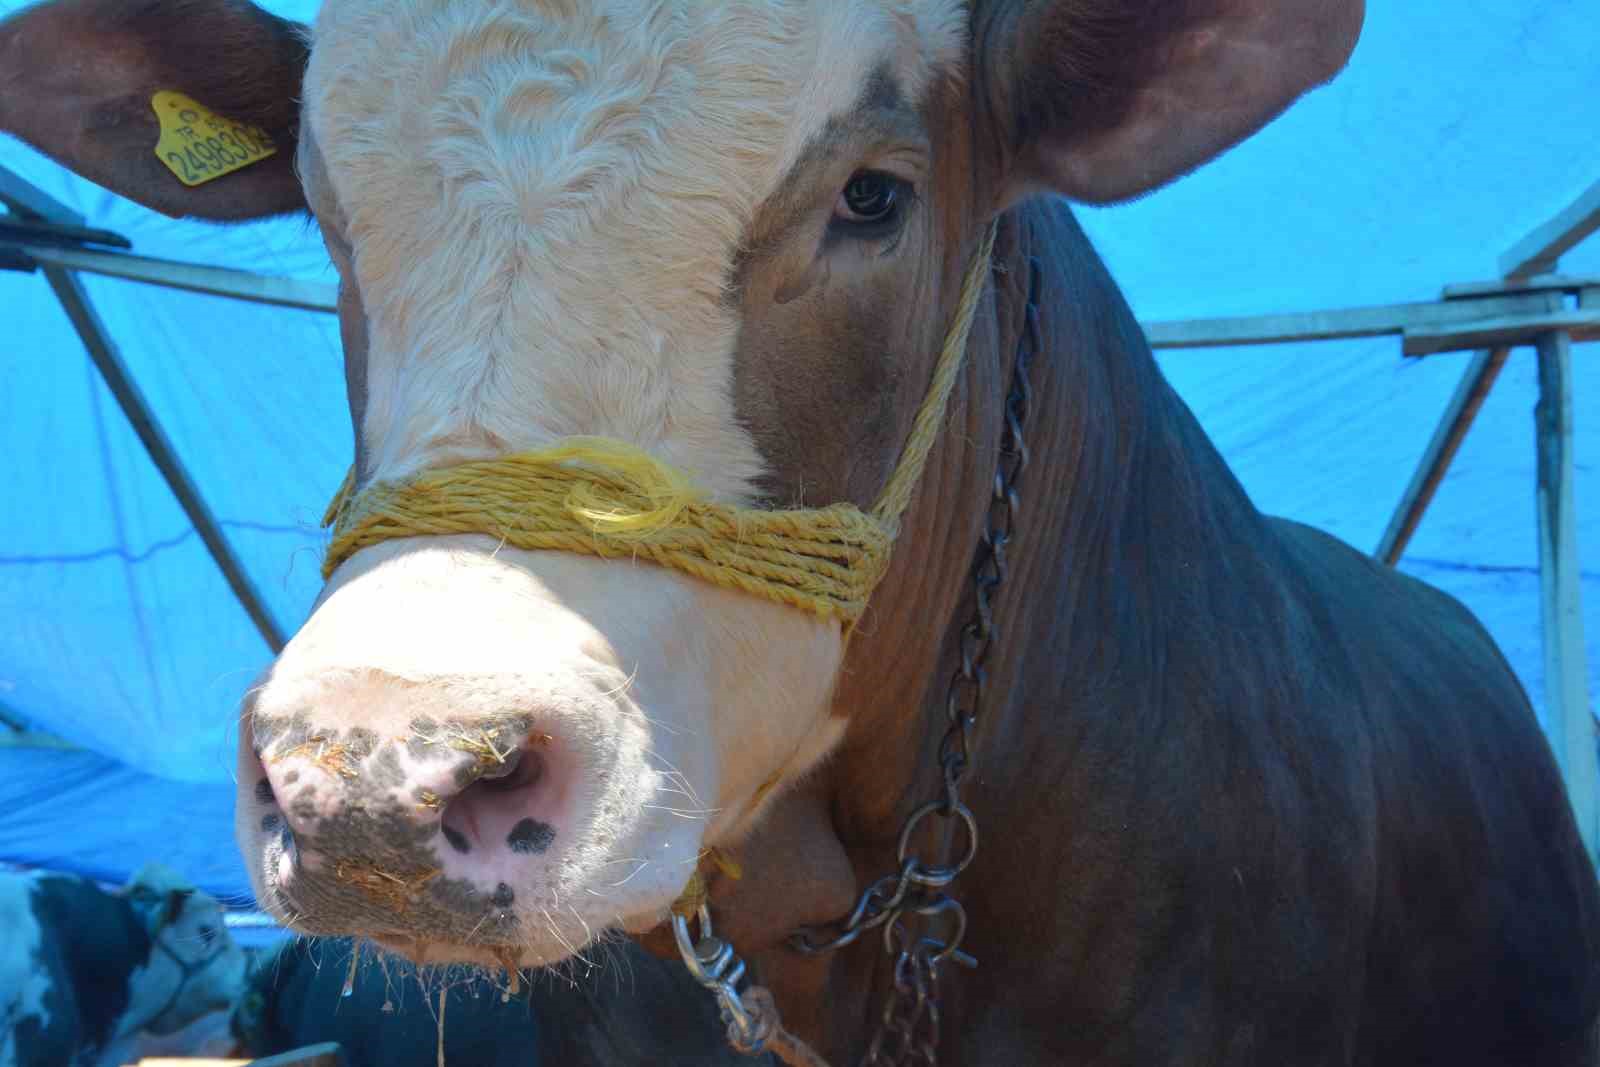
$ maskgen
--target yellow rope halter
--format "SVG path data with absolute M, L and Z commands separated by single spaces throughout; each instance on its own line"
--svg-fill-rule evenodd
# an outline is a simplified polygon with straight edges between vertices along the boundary
M 432 470 L 402 484 L 375 484 L 353 496 L 353 470 L 330 504 L 322 523 L 334 532 L 323 565 L 324 578 L 358 550 L 397 537 L 474 533 L 488 535 L 518 549 L 567 551 L 607 558 L 643 558 L 723 586 L 762 596 L 850 626 L 861 616 L 871 592 L 887 570 L 890 551 L 945 416 L 989 271 L 996 230 L 991 226 L 967 271 L 957 310 L 901 458 L 870 513 L 845 503 L 812 509 L 760 509 L 714 504 L 681 473 L 630 444 L 602 438 L 570 437 L 549 448 Z

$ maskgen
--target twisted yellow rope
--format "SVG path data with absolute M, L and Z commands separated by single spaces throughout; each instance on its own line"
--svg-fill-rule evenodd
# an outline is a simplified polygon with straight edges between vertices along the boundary
M 335 528 L 323 565 L 324 578 L 358 550 L 393 538 L 471 533 L 488 535 L 518 549 L 567 551 L 611 559 L 645 559 L 713 583 L 771 599 L 849 625 L 861 616 L 872 591 L 887 569 L 892 545 L 945 417 L 989 271 L 995 234 L 991 227 L 967 271 L 958 307 L 900 460 L 870 514 L 846 503 L 811 509 L 758 509 L 714 504 L 681 473 L 630 444 L 601 438 L 569 438 L 550 448 L 428 471 L 402 484 L 375 484 L 354 497 L 349 474 L 323 519 Z

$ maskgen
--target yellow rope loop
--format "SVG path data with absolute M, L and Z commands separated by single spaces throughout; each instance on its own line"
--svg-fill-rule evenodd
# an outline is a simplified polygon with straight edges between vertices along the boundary
M 679 471 L 638 450 L 604 438 L 582 437 L 568 439 L 541 454 L 553 464 L 567 463 L 589 468 L 587 480 L 572 481 L 565 503 L 573 515 L 594 530 L 616 538 L 647 540 L 670 532 L 688 505 L 701 501 L 703 494 Z
M 694 916 L 706 901 L 709 889 L 709 877 L 706 872 L 708 867 L 713 867 L 730 879 L 739 880 L 743 878 L 743 868 L 727 851 L 711 846 L 705 850 L 677 900 L 670 906 L 670 910 L 687 918 Z
M 946 414 L 989 272 L 995 234 L 991 226 L 968 269 L 957 310 L 899 462 L 870 514 L 845 503 L 810 509 L 773 510 L 726 506 L 711 501 L 686 475 L 627 442 L 576 436 L 545 449 L 428 471 L 403 484 L 378 484 L 354 494 L 353 473 L 348 474 L 323 519 L 334 531 L 322 568 L 325 578 L 361 548 L 402 537 L 484 534 L 518 549 L 567 551 L 610 559 L 644 559 L 709 582 L 773 600 L 843 624 L 849 634 L 887 568 L 892 545 Z
M 955 316 L 936 365 L 932 382 L 918 411 L 901 457 L 872 512 L 891 532 L 891 538 L 898 533 L 900 519 L 906 511 L 947 413 L 949 399 L 964 363 L 969 338 L 990 269 L 997 228 L 992 225 L 986 232 L 978 252 L 968 269 Z

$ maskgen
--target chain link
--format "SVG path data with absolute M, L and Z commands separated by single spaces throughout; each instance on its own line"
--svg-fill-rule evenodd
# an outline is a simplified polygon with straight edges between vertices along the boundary
M 1040 263 L 1030 256 L 1024 330 L 1018 343 L 988 515 L 971 575 L 975 593 L 975 613 L 959 634 L 960 662 L 949 683 L 945 704 L 948 725 L 937 749 L 944 795 L 913 810 L 903 826 L 897 848 L 898 871 L 873 882 L 830 936 L 815 928 L 797 931 L 789 943 L 802 954 L 815 955 L 843 948 L 870 930 L 882 927 L 885 952 L 893 959 L 893 983 L 876 1032 L 862 1062 L 864 1067 L 934 1066 L 941 1034 L 937 984 L 940 965 L 949 960 L 973 968 L 978 961 L 960 949 L 968 923 L 963 905 L 945 891 L 975 858 L 979 843 L 977 819 L 961 799 L 961 786 L 972 764 L 973 736 L 982 706 L 986 680 L 985 666 L 999 636 L 994 620 L 993 597 L 1009 576 L 1008 550 L 1021 512 L 1020 490 L 1030 457 L 1023 429 L 1031 403 L 1030 364 L 1039 349 Z M 917 828 L 933 815 L 946 821 L 946 860 L 952 844 L 965 837 L 965 848 L 957 862 L 928 865 L 912 850 Z

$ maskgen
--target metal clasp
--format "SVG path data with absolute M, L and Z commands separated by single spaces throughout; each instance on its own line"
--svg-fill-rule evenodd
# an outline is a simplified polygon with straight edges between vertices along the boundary
M 699 938 L 691 936 L 688 918 L 675 912 L 671 915 L 671 924 L 680 957 L 693 978 L 716 997 L 730 1045 L 741 1053 L 756 1055 L 765 1050 L 765 1035 L 762 1028 L 743 1003 L 738 987 L 745 974 L 746 967 L 731 944 L 715 936 L 708 905 L 702 904 L 697 911 Z

